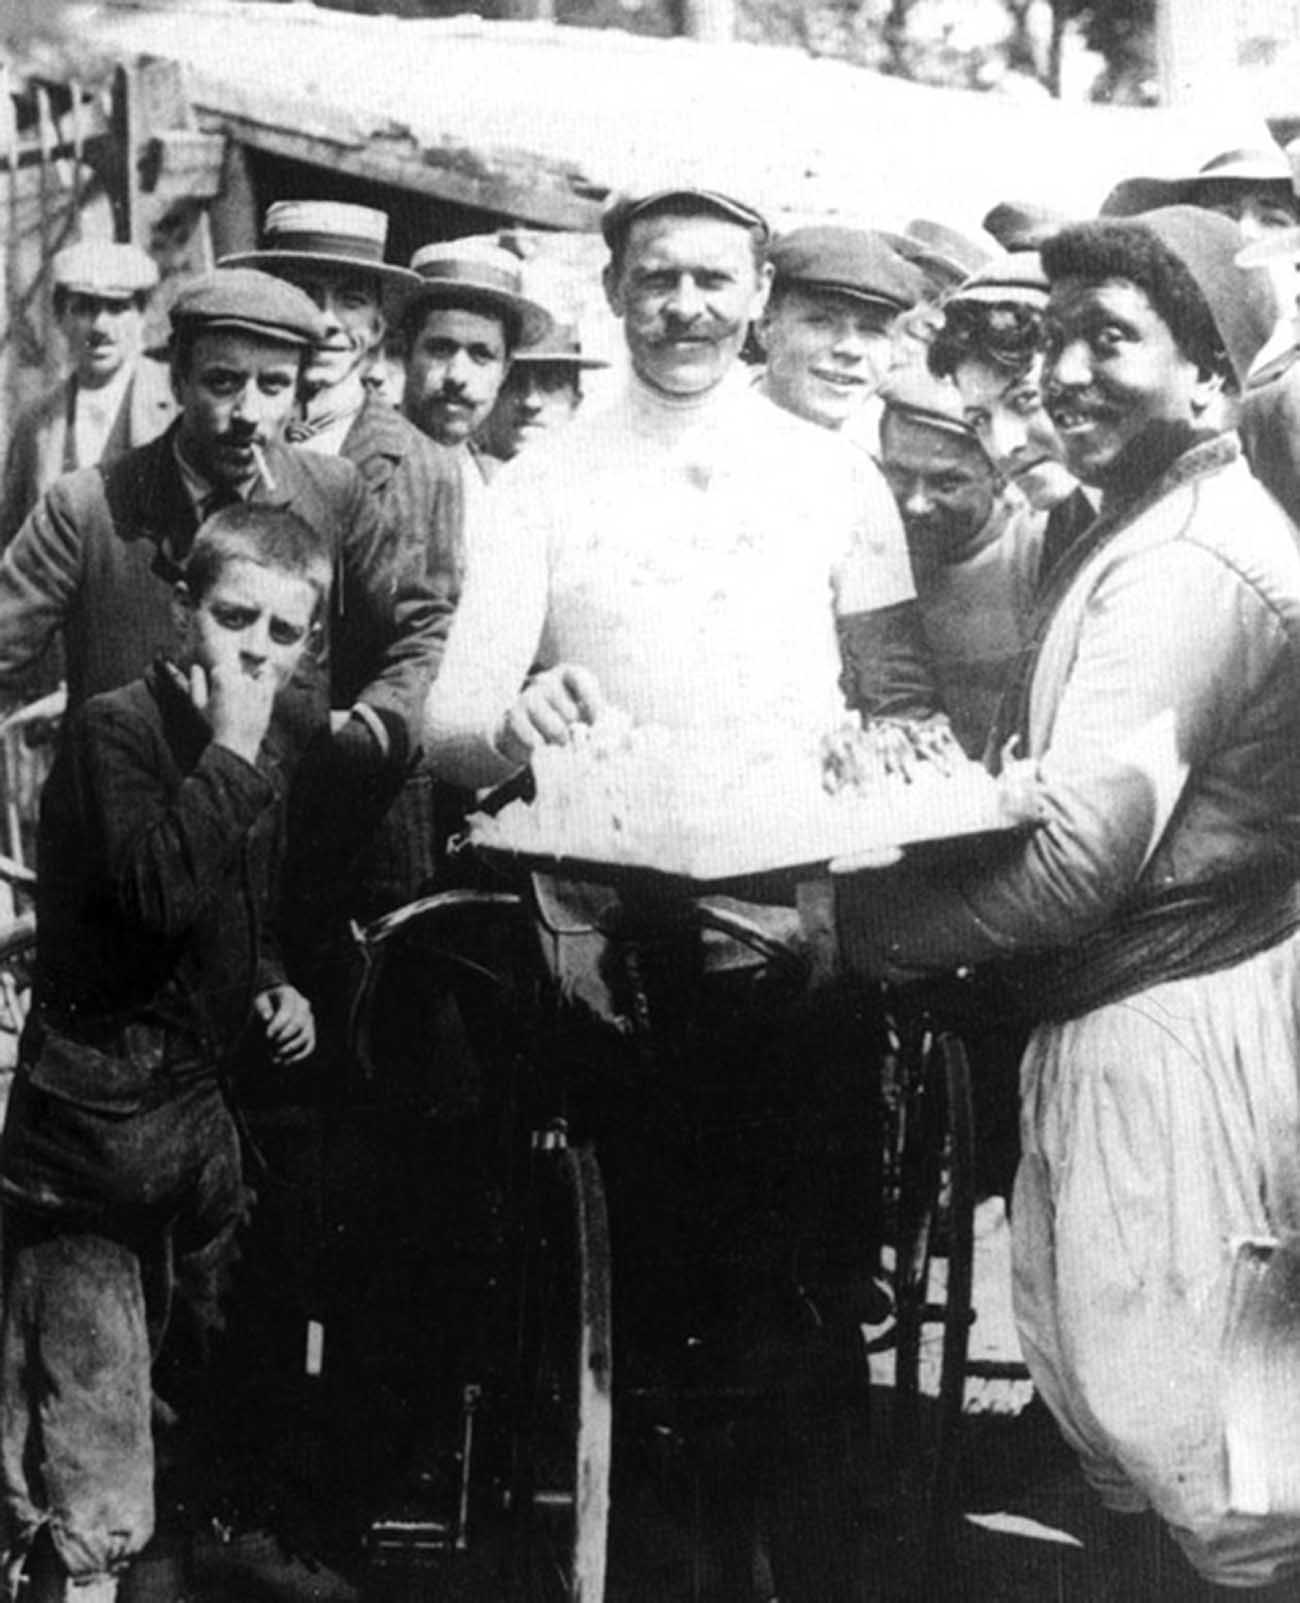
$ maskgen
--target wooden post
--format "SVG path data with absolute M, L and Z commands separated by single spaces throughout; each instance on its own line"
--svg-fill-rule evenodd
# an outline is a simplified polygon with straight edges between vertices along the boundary
M 18 329 L 19 311 L 20 213 L 19 140 L 10 68 L 0 59 L 0 153 L 7 175 L 7 206 L 0 216 L 4 230 L 4 249 L 0 256 L 0 287 L 4 290 L 0 328 L 0 350 L 3 354 L 3 383 L 0 387 L 0 430 L 6 437 L 17 399 L 19 352 Z
M 147 248 L 147 241 L 140 238 L 140 194 L 139 161 L 142 142 L 141 113 L 133 68 L 123 65 L 115 69 L 112 96 L 111 131 L 114 153 L 115 180 L 111 197 L 114 209 L 116 238 L 120 241 L 137 243 Z

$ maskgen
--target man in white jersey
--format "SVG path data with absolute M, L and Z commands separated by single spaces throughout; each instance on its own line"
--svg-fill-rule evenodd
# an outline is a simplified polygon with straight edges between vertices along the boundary
M 742 732 L 760 721 L 821 733 L 842 721 L 846 702 L 869 715 L 921 718 L 934 712 L 906 546 L 897 524 L 880 528 L 869 519 L 871 462 L 835 436 L 788 414 L 754 391 L 736 362 L 748 328 L 764 309 L 770 283 L 766 223 L 751 207 L 716 192 L 675 187 L 616 200 L 602 224 L 612 254 L 604 279 L 609 303 L 622 322 L 631 365 L 625 390 L 609 408 L 578 418 L 559 440 L 500 473 L 443 669 L 428 706 L 428 734 L 435 767 L 459 783 L 481 786 L 508 777 L 544 742 L 564 741 L 573 722 L 592 720 L 607 700 L 643 723 L 681 731 Z M 531 664 L 546 667 L 520 691 Z

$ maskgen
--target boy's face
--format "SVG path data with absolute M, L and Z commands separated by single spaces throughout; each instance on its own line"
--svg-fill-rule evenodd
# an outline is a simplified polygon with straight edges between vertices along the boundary
M 210 676 L 217 668 L 255 678 L 270 674 L 278 691 L 290 679 L 308 643 L 317 611 L 318 595 L 313 585 L 299 574 L 262 566 L 248 559 L 236 557 L 228 561 L 201 600 L 187 604 L 187 660 Z
M 768 305 L 761 327 L 767 357 L 766 376 L 768 391 L 777 404 L 815 424 L 835 430 L 843 426 L 876 393 L 887 376 L 893 359 L 892 325 L 898 314 L 854 296 L 828 288 L 790 287 Z

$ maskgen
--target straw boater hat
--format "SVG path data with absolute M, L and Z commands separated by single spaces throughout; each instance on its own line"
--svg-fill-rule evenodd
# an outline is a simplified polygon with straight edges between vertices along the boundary
M 51 283 L 56 290 L 116 300 L 126 300 L 151 290 L 159 283 L 159 273 L 155 262 L 146 252 L 133 244 L 102 241 L 82 241 L 56 252 L 51 265 Z
M 572 367 L 579 370 L 605 368 L 610 364 L 602 358 L 583 355 L 579 330 L 576 324 L 555 322 L 549 332 L 534 344 L 516 353 L 513 359 L 514 365 L 541 364 Z
M 272 203 L 265 216 L 262 249 L 222 257 L 219 267 L 248 267 L 279 275 L 294 266 L 311 268 L 328 267 L 347 273 L 373 276 L 379 281 L 387 310 L 394 314 L 408 295 L 419 287 L 417 278 L 405 268 L 384 261 L 389 219 L 382 211 L 354 204 L 315 200 L 288 200 Z
M 523 293 L 523 277 L 519 258 L 488 238 L 464 238 L 453 241 L 426 245 L 416 251 L 410 262 L 411 274 L 418 280 L 405 303 L 407 316 L 418 306 L 486 306 L 501 313 L 515 325 L 517 347 L 531 347 L 548 334 L 554 321 L 547 309 Z
M 1295 194 L 1290 163 L 1281 149 L 1273 145 L 1265 147 L 1234 149 L 1215 155 L 1193 172 L 1170 177 L 1133 177 L 1117 184 L 1103 202 L 1099 215 L 1108 218 L 1126 218 L 1157 209 L 1178 205 L 1195 205 L 1207 185 L 1228 183 L 1275 192 L 1278 198 L 1294 204 Z

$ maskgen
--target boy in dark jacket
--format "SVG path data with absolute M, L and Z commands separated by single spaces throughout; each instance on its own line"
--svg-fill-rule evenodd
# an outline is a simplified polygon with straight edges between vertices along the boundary
M 0 1457 L 6 1597 L 13 1596 L 26 1569 L 46 1570 L 45 1595 L 85 1603 L 110 1603 L 126 1563 L 149 1540 L 154 1519 L 150 1368 L 174 1301 L 201 1338 L 218 1323 L 217 1301 L 247 1200 L 236 1130 L 223 1090 L 223 1070 L 246 1030 L 260 1031 L 275 1063 L 295 1064 L 312 1054 L 315 1028 L 307 1001 L 285 981 L 265 925 L 280 854 L 283 783 L 266 740 L 282 690 L 309 644 L 329 588 L 330 566 L 314 533 L 290 510 L 242 504 L 214 514 L 199 532 L 175 598 L 181 648 L 174 662 L 160 658 L 142 679 L 89 700 L 74 716 L 42 801 L 37 964 L 33 1006 L 0 1148 L 0 1197 L 4 1202 L 5 1294 L 0 1340 Z

